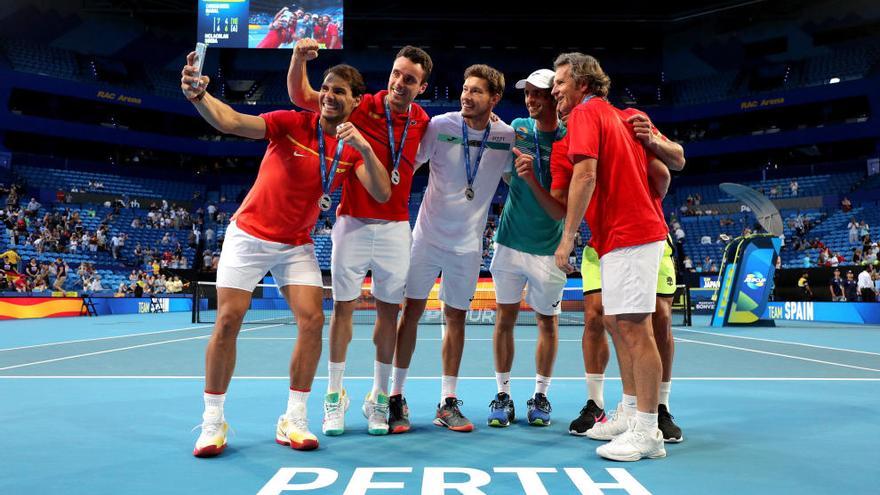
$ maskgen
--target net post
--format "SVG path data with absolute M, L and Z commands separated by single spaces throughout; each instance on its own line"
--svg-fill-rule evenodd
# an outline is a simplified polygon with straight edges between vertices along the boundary
M 199 310 L 200 302 L 199 298 L 200 286 L 200 282 L 195 280 L 195 284 L 193 284 L 192 300 L 193 302 L 192 315 L 191 319 L 193 324 L 198 323 L 199 319 Z

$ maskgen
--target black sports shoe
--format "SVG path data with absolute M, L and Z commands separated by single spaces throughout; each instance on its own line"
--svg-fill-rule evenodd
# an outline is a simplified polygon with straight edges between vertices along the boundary
M 409 432 L 410 428 L 409 413 L 406 399 L 401 394 L 389 396 L 389 432 L 393 434 Z
M 569 433 L 578 436 L 586 436 L 586 432 L 596 424 L 605 422 L 607 418 L 603 409 L 599 407 L 593 400 L 588 400 L 585 406 L 581 409 L 579 417 L 571 422 L 569 428 Z
M 442 426 L 454 431 L 467 432 L 473 431 L 474 427 L 471 421 L 464 417 L 459 408 L 464 403 L 454 397 L 447 397 L 443 404 L 438 404 L 436 416 L 432 423 L 438 426 Z
M 664 404 L 660 404 L 658 408 L 658 427 L 663 434 L 664 442 L 671 443 L 678 443 L 683 441 L 683 436 L 680 427 L 675 424 L 673 420 L 674 418 L 669 412 L 667 406 Z
M 550 403 L 545 394 L 540 393 L 536 393 L 533 398 L 527 401 L 528 413 L 528 421 L 530 425 L 537 426 L 549 426 L 551 423 L 550 414 L 552 410 Z
M 489 405 L 489 414 L 487 422 L 489 426 L 498 427 L 505 427 L 515 420 L 515 409 L 514 404 L 509 395 L 503 392 L 499 392 Z

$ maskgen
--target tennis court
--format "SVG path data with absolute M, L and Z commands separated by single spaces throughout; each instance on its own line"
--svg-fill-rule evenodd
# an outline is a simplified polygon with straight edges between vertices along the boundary
M 682 444 L 668 445 L 666 459 L 624 464 L 600 460 L 593 451 L 600 443 L 567 434 L 567 427 L 585 401 L 579 326 L 561 326 L 559 353 L 549 397 L 553 405 L 553 425 L 533 428 L 521 420 L 505 430 L 484 427 L 488 404 L 495 391 L 492 361 L 491 325 L 469 325 L 459 388 L 463 412 L 478 425 L 474 433 L 461 434 L 431 425 L 439 393 L 441 325 L 422 325 L 406 391 L 415 429 L 407 435 L 368 436 L 359 401 L 372 384 L 372 326 L 357 324 L 350 350 L 345 385 L 354 401 L 348 413 L 346 435 L 330 438 L 319 434 L 320 450 L 298 452 L 274 443 L 275 421 L 287 402 L 287 362 L 296 337 L 296 326 L 274 323 L 246 325 L 240 336 L 236 374 L 229 391 L 225 414 L 233 429 L 226 453 L 215 459 L 197 459 L 190 455 L 202 409 L 204 353 L 211 325 L 194 325 L 185 313 L 1 322 L 0 330 L 0 416 L 3 426 L 0 493 L 289 493 L 469 493 L 506 494 L 633 493 L 672 494 L 707 493 L 876 493 L 880 456 L 876 412 L 880 407 L 880 328 L 868 326 L 787 325 L 772 329 L 728 329 L 721 333 L 710 331 L 697 316 L 693 327 L 675 327 L 677 349 L 671 409 L 686 438 Z M 513 393 L 520 419 L 533 386 L 536 327 L 518 327 Z M 313 431 L 320 431 L 322 393 L 326 386 L 326 361 L 323 357 L 308 408 Z M 613 356 L 606 386 L 606 408 L 613 408 L 621 391 Z

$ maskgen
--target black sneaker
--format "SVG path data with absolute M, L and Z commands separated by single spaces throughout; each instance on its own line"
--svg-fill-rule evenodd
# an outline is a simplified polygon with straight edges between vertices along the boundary
M 399 394 L 397 395 L 389 396 L 389 432 L 393 434 L 409 432 L 410 428 L 409 413 L 406 399 Z
M 552 408 L 545 394 L 540 393 L 536 393 L 533 398 L 527 401 L 528 413 L 528 421 L 530 425 L 537 426 L 548 426 L 551 424 L 550 415 Z
M 586 436 L 586 432 L 596 424 L 605 422 L 607 418 L 603 409 L 599 407 L 593 400 L 588 400 L 585 406 L 581 409 L 579 417 L 571 422 L 569 428 L 569 433 L 578 436 Z
M 515 411 L 514 404 L 508 393 L 500 392 L 496 396 L 489 404 L 489 416 L 487 422 L 489 426 L 498 427 L 505 427 L 515 420 Z
M 660 404 L 658 408 L 658 427 L 663 434 L 664 442 L 671 443 L 678 443 L 683 441 L 683 436 L 680 427 L 675 424 L 673 420 L 674 418 L 669 412 L 667 406 L 664 404 Z
M 470 432 L 475 428 L 472 422 L 462 415 L 459 406 L 463 405 L 463 402 L 454 397 L 447 397 L 443 404 L 438 404 L 436 416 L 432 423 L 438 426 L 444 426 L 453 431 Z

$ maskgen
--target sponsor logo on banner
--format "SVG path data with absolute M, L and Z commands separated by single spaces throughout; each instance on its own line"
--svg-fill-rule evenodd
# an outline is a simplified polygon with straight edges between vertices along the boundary
M 764 286 L 766 282 L 766 279 L 761 272 L 756 271 L 748 274 L 745 279 L 744 282 L 750 289 L 755 290 Z

